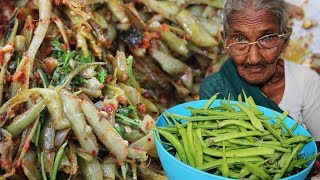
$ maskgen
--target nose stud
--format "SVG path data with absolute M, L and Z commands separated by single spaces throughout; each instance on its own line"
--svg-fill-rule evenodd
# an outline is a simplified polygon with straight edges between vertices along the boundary
M 250 65 L 252 65 L 251 61 L 248 59 L 246 59 L 245 62 Z
M 283 52 L 282 52 L 279 57 L 279 59 L 282 59 L 284 54 Z

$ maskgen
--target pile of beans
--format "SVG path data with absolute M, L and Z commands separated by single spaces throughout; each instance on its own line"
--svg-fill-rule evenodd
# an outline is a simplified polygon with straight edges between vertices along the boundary
M 216 96 L 213 96 L 202 108 L 184 107 L 191 112 L 192 116 L 184 116 L 168 112 L 163 114 L 167 122 L 167 126 L 163 127 L 157 127 L 156 131 L 162 143 L 167 150 L 169 152 L 179 160 L 197 169 L 209 172 L 214 174 L 232 178 L 269 179 L 277 179 L 289 176 L 301 171 L 312 161 L 317 157 L 317 153 L 306 158 L 304 154 L 300 152 L 305 145 L 314 139 L 310 136 L 294 134 L 295 130 L 299 125 L 299 121 L 290 128 L 285 124 L 284 119 L 288 116 L 288 111 L 275 117 L 267 117 L 255 104 L 251 97 L 245 97 L 245 103 L 240 97 L 239 102 L 225 100 L 221 100 L 219 106 L 210 107 L 211 103 L 215 100 Z

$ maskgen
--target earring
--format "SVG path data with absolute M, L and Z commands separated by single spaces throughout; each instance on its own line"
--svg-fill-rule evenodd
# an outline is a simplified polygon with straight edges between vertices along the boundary
M 279 55 L 279 59 L 282 59 L 284 54 L 283 52 Z

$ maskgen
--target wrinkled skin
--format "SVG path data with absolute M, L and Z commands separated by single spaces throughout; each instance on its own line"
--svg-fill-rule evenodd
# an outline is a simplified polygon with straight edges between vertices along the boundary
M 260 49 L 257 44 L 251 45 L 248 54 L 233 56 L 228 52 L 229 56 L 234 60 L 239 75 L 248 83 L 258 85 L 263 93 L 274 102 L 279 103 L 283 97 L 285 81 L 284 76 L 283 60 L 279 58 L 285 50 L 288 44 L 288 40 L 281 40 L 279 45 L 270 49 Z M 275 15 L 270 12 L 261 10 L 255 10 L 252 6 L 243 11 L 234 11 L 229 18 L 229 30 L 223 35 L 225 39 L 225 43 L 226 47 L 229 43 L 245 40 L 253 42 L 263 36 L 274 33 L 281 34 L 280 29 L 280 24 Z M 245 60 L 250 60 L 251 64 L 250 64 Z

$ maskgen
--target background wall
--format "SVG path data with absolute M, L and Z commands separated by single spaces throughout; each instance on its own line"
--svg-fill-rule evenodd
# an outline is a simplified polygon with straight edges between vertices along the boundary
M 292 20 L 291 23 L 293 27 L 293 32 L 289 46 L 285 55 L 286 58 L 297 62 L 312 66 L 317 69 L 320 74 L 320 0 L 286 0 L 288 2 L 301 8 L 302 9 L 293 9 L 289 12 L 295 16 Z

